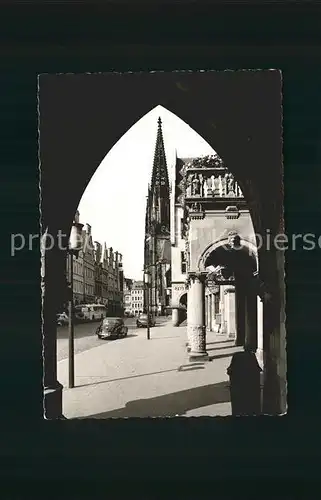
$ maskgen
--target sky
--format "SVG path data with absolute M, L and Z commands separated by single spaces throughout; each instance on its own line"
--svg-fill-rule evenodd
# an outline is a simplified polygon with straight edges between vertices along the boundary
M 105 156 L 85 189 L 78 208 L 80 215 L 80 223 L 91 225 L 93 240 L 107 245 L 122 254 L 124 274 L 126 278 L 141 280 L 143 272 L 146 198 L 151 177 L 156 140 L 158 116 L 162 118 L 162 127 L 168 171 L 170 180 L 175 161 L 175 149 L 178 157 L 189 157 L 200 156 L 215 153 L 205 140 L 177 116 L 161 106 L 157 106 L 143 117 L 130 128 Z

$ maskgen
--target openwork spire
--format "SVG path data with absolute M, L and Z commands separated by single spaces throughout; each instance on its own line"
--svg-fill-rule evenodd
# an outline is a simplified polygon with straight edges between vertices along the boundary
M 152 175 L 151 188 L 162 186 L 169 190 L 169 183 L 167 166 L 166 159 L 163 136 L 162 129 L 162 122 L 160 116 L 158 119 L 158 126 L 154 159 Z

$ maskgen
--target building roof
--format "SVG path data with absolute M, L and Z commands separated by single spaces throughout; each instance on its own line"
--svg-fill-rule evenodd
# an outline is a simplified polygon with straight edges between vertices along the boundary
M 136 289 L 140 288 L 144 286 L 144 282 L 142 281 L 134 281 L 133 284 L 133 289 L 135 289 L 136 287 Z
M 158 119 L 158 125 L 156 142 L 155 149 L 153 166 L 151 184 L 151 190 L 153 191 L 156 186 L 160 186 L 169 190 L 169 181 L 165 150 L 162 129 L 162 122 L 160 116 Z

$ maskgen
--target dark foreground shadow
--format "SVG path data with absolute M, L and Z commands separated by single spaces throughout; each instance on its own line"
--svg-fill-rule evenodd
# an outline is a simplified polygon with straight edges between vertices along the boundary
M 81 418 L 82 419 L 89 418 L 102 419 L 115 418 L 138 417 L 142 418 L 155 417 L 171 417 L 184 415 L 187 411 L 215 404 L 230 402 L 230 396 L 229 387 L 227 382 L 220 383 L 203 386 L 159 396 L 154 398 L 129 401 L 124 408 L 122 408 Z

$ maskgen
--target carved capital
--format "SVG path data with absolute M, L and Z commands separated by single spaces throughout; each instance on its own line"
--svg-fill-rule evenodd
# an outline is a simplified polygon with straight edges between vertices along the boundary
M 226 288 L 224 291 L 224 295 L 226 295 L 230 293 L 235 293 L 235 287 L 228 287 L 230 288 Z
M 198 272 L 190 272 L 189 271 L 188 276 L 186 281 L 189 286 L 193 283 L 200 283 L 205 284 L 206 279 L 207 275 L 206 273 Z

